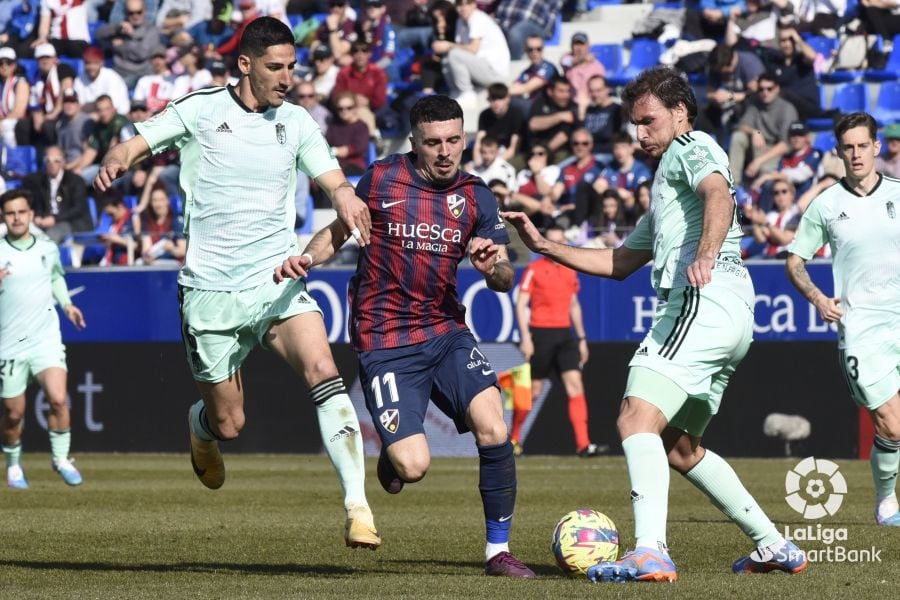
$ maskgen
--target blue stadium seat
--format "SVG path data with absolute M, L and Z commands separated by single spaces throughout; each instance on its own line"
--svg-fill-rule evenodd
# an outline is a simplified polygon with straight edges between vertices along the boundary
M 303 15 L 299 14 L 288 14 L 287 17 L 291 30 L 295 29 L 299 25 L 304 21 Z
M 877 82 L 894 81 L 900 78 L 900 35 L 896 35 L 893 40 L 894 45 L 885 65 L 883 69 L 867 69 L 863 74 L 863 80 L 869 82 Z
M 88 196 L 87 201 L 89 212 L 91 216 L 93 224 L 96 226 L 98 222 L 98 214 L 96 200 L 92 196 Z
M 97 44 L 96 32 L 99 28 L 107 24 L 106 22 L 100 20 L 88 23 L 89 35 L 92 43 Z
M 183 215 L 183 198 L 179 195 L 175 194 L 170 196 L 170 204 L 172 212 L 177 215 Z
M 139 197 L 135 195 L 127 195 L 123 197 L 123 202 L 126 207 L 127 208 L 132 211 L 136 208 L 139 202 Z
M 3 155 L 3 171 L 6 177 L 14 179 L 20 179 L 30 173 L 34 172 L 38 169 L 37 156 L 37 152 L 34 146 L 23 145 L 12 148 L 4 148 Z
M 819 150 L 823 153 L 826 153 L 834 149 L 836 145 L 836 139 L 832 131 L 822 131 L 816 134 L 815 139 L 813 143 L 813 147 Z
M 562 16 L 560 13 L 557 17 L 552 35 L 545 42 L 545 46 L 557 46 L 561 43 L 562 20 Z
M 311 64 L 309 57 L 310 51 L 309 47 L 303 46 L 297 46 L 296 49 L 296 59 L 298 64 L 306 66 L 310 66 Z
M 623 3 L 622 0 L 588 0 L 587 6 L 589 11 L 599 7 L 606 5 L 619 5 Z
M 66 244 L 60 244 L 59 246 L 60 262 L 63 267 L 68 267 L 72 266 L 72 250 L 70 246 Z
M 106 245 L 98 240 L 98 235 L 108 233 L 113 223 L 111 216 L 104 212 L 97 213 L 97 208 L 95 200 L 89 196 L 88 203 L 90 212 L 95 219 L 96 225 L 93 232 L 75 233 L 72 234 L 72 239 L 84 245 L 84 251 L 82 257 L 82 264 L 96 264 L 103 258 L 106 253 Z
M 370 141 L 368 145 L 367 165 L 371 165 L 377 158 L 377 147 L 374 142 Z
M 17 58 L 17 63 L 23 70 L 27 80 L 31 83 L 36 82 L 38 70 L 37 59 L 31 58 Z
M 84 61 L 80 58 L 72 58 L 63 56 L 59 56 L 59 61 L 68 65 L 73 68 L 77 76 L 81 76 L 84 72 Z
M 591 51 L 599 62 L 603 64 L 606 70 L 607 78 L 619 73 L 622 69 L 623 61 L 622 45 L 618 44 L 595 44 L 591 46 Z
M 868 86 L 863 83 L 848 83 L 837 87 L 832 98 L 831 108 L 840 110 L 841 113 L 862 112 L 868 111 L 870 104 Z
M 824 36 L 810 36 L 804 40 L 809 45 L 819 54 L 823 55 L 827 60 L 837 50 L 838 44 L 838 38 L 831 38 Z
M 658 41 L 649 39 L 633 39 L 631 47 L 631 52 L 628 66 L 624 69 L 623 74 L 628 80 L 635 78 L 638 74 L 644 70 L 655 66 L 659 64 L 659 58 L 662 52 L 662 46 Z
M 879 124 L 884 125 L 900 121 L 900 81 L 890 81 L 882 83 L 878 96 L 873 114 Z

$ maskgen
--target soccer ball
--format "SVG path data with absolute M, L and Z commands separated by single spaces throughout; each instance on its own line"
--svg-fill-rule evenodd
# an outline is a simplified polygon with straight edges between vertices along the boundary
M 602 513 L 589 509 L 579 509 L 566 514 L 557 524 L 553 532 L 551 547 L 558 565 L 565 572 L 571 575 L 584 574 L 588 568 L 602 561 L 617 560 L 619 551 L 619 536 L 615 525 L 611 519 Z

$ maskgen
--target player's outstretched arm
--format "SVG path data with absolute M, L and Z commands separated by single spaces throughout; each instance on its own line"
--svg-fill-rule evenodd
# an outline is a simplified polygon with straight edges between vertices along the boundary
M 327 262 L 343 245 L 350 238 L 350 233 L 340 219 L 336 219 L 330 224 L 321 230 L 312 238 L 307 246 L 299 256 L 291 256 L 275 269 L 273 280 L 278 284 L 286 278 L 295 279 L 308 276 L 308 272 L 313 266 Z
M 792 284 L 809 302 L 815 306 L 823 320 L 830 323 L 837 321 L 842 317 L 843 312 L 839 305 L 841 299 L 828 297 L 812 281 L 806 267 L 806 260 L 798 255 L 790 253 L 785 264 L 785 272 Z
M 125 173 L 133 165 L 149 157 L 151 153 L 148 144 L 142 135 L 136 135 L 125 142 L 117 144 L 110 149 L 102 160 L 101 166 L 93 183 L 94 187 L 102 191 L 108 190 L 111 186 L 113 181 Z
M 493 291 L 506 292 L 513 288 L 515 276 L 515 271 L 509 260 L 506 245 L 498 244 L 489 239 L 474 236 L 469 243 L 469 258 L 473 265 L 484 277 L 488 287 Z
M 86 327 L 86 323 L 83 315 L 79 308 L 73 304 L 69 304 L 62 308 L 66 316 L 79 331 Z
M 651 260 L 652 252 L 648 250 L 635 250 L 623 245 L 615 249 L 596 249 L 580 248 L 548 241 L 535 227 L 528 216 L 520 212 L 501 212 L 501 216 L 506 219 L 515 227 L 524 243 L 533 251 L 549 257 L 559 263 L 586 274 L 622 280 Z
M 704 206 L 703 227 L 694 262 L 687 268 L 687 277 L 692 286 L 701 288 L 711 282 L 713 268 L 718 254 L 734 219 L 735 204 L 726 180 L 720 173 L 711 173 L 701 181 L 696 191 Z
M 371 218 L 367 205 L 356 195 L 355 188 L 346 178 L 341 170 L 337 169 L 321 174 L 315 181 L 327 192 L 340 219 L 346 225 L 347 229 L 356 239 L 360 246 L 364 246 L 370 242 Z

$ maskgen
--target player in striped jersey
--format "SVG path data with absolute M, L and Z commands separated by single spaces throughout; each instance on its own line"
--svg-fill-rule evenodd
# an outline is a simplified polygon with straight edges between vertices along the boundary
M 467 255 L 490 289 L 504 293 L 512 288 L 515 274 L 505 251 L 509 239 L 492 194 L 481 179 L 459 170 L 465 142 L 462 109 L 447 96 L 426 96 L 410 110 L 412 153 L 385 158 L 373 164 L 357 185 L 357 193 L 366 200 L 373 219 L 371 244 L 363 248 L 349 291 L 351 340 L 360 357 L 360 377 L 368 408 L 383 445 L 378 465 L 379 480 L 387 492 L 398 493 L 405 484 L 421 480 L 430 466 L 430 452 L 422 423 L 430 400 L 454 421 L 459 432 L 473 431 L 480 460 L 480 487 L 486 524 L 485 574 L 532 579 L 535 574 L 509 552 L 509 535 L 516 495 L 515 459 L 503 415 L 497 376 L 465 324 L 465 309 L 456 293 L 457 265 Z M 336 221 L 315 235 L 302 255 L 290 258 L 275 272 L 275 281 L 305 277 L 310 267 L 328 260 L 350 236 L 342 222 Z
M 29 487 L 20 463 L 22 433 L 26 400 L 25 392 L 31 380 L 35 378 L 44 391 L 51 409 L 47 419 L 52 455 L 52 466 L 69 486 L 82 484 L 82 477 L 69 458 L 70 438 L 70 413 L 67 401 L 67 373 L 64 347 L 61 338 L 59 319 L 54 306 L 54 299 L 66 316 L 79 329 L 86 325 L 82 313 L 70 300 L 57 247 L 49 238 L 32 234 L 29 228 L 34 217 L 31 194 L 19 189 L 5 192 L 0 198 L 0 210 L 9 233 L 0 240 L 0 396 L 4 412 L 0 424 L 0 439 L 7 466 L 7 483 L 9 487 L 23 489 Z
M 702 435 L 718 408 L 729 379 L 747 351 L 752 339 L 754 292 L 752 281 L 740 258 L 741 229 L 738 224 L 733 185 L 727 156 L 710 135 L 691 127 L 698 110 L 693 91 L 678 71 L 664 66 L 645 71 L 625 87 L 623 99 L 644 151 L 659 161 L 652 188 L 650 210 L 621 248 L 597 250 L 573 247 L 545 240 L 523 213 L 504 213 L 530 248 L 578 271 L 622 280 L 653 259 L 652 282 L 660 301 L 651 329 L 631 360 L 624 398 L 617 423 L 632 487 L 631 496 L 635 516 L 636 548 L 618 561 L 600 563 L 587 569 L 591 581 L 674 581 L 678 576 L 665 543 L 670 465 L 706 494 L 758 547 L 732 565 L 733 572 L 801 571 L 808 565 L 804 553 L 780 534 L 725 460 L 701 445 Z
M 381 544 L 364 491 L 364 457 L 358 419 L 332 357 L 321 313 L 302 280 L 291 286 L 276 286 L 270 277 L 273 269 L 296 251 L 294 201 L 297 168 L 302 170 L 330 195 L 344 223 L 365 245 L 370 227 L 368 211 L 345 178 L 320 129 L 304 108 L 284 102 L 296 60 L 291 30 L 277 19 L 262 16 L 247 26 L 241 38 L 238 65 L 242 75 L 238 85 L 198 91 L 171 102 L 162 113 L 137 126 L 138 136 L 113 148 L 104 159 L 94 185 L 103 190 L 135 163 L 172 147 L 181 150 L 180 183 L 185 201 L 184 232 L 188 243 L 185 261 L 179 275 L 182 328 L 188 361 L 202 398 L 189 411 L 192 466 L 203 484 L 213 490 L 223 486 L 226 470 L 217 442 L 235 439 L 244 425 L 244 398 L 240 367 L 252 348 L 261 343 L 284 359 L 305 379 L 316 408 L 323 444 L 340 478 L 347 515 L 344 538 L 349 546 L 376 548 Z
M 876 493 L 875 521 L 880 525 L 900 526 L 896 484 L 900 461 L 900 292 L 900 181 L 875 171 L 875 161 L 880 152 L 876 121 L 871 115 L 857 112 L 844 116 L 834 128 L 838 152 L 846 167 L 846 177 L 817 195 L 804 213 L 786 264 L 786 272 L 793 285 L 815 306 L 823 320 L 838 323 L 838 345 L 840 362 L 851 396 L 856 403 L 869 411 L 876 432 L 870 458 Z M 835 297 L 826 296 L 810 279 L 805 264 L 825 242 L 831 246 Z

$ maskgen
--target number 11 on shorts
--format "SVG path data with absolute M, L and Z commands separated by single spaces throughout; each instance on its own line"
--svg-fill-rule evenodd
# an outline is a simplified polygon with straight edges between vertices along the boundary
M 376 401 L 376 407 L 380 410 L 383 406 L 382 383 L 386 388 L 391 402 L 395 403 L 399 402 L 399 396 L 397 390 L 395 374 L 392 372 L 388 372 L 381 376 L 375 376 L 371 383 L 371 388 Z

